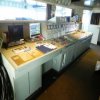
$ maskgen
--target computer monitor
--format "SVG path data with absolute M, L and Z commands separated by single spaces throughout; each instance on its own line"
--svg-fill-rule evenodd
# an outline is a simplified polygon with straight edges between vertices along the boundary
M 40 23 L 30 23 L 29 26 L 29 30 L 30 38 L 33 38 L 41 34 L 40 29 Z
M 23 25 L 8 25 L 8 42 L 15 42 L 21 40 L 19 39 L 23 39 Z

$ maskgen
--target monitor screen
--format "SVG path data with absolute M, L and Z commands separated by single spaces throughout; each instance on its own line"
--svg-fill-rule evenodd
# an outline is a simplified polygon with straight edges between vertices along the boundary
M 15 42 L 21 40 L 19 39 L 23 39 L 23 25 L 9 25 L 8 28 L 8 38 L 9 42 Z
M 30 23 L 29 26 L 30 38 L 33 38 L 35 36 L 40 35 L 40 23 Z

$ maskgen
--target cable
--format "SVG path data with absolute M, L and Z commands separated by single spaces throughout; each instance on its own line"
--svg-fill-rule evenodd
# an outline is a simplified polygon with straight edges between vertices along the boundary
M 14 100 L 14 95 L 13 88 L 11 84 L 10 79 L 6 70 L 4 67 L 5 66 L 0 66 L 0 79 L 1 83 L 0 81 L 1 85 L 0 83 L 1 89 L 0 94 L 1 92 L 0 96 L 0 100 Z

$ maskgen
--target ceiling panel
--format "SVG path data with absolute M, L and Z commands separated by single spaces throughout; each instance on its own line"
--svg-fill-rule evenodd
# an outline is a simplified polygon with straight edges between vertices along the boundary
M 79 6 L 93 7 L 99 7 L 100 9 L 100 0 L 34 0 L 36 1 L 40 1 L 49 3 L 54 4 L 62 5 L 67 6 L 68 5 L 69 6 L 71 4 Z
M 72 0 L 72 4 L 84 6 L 93 7 L 100 7 L 100 0 Z

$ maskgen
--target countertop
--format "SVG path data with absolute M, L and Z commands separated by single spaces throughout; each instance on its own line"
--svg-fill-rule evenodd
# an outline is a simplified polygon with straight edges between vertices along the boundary
M 1 52 L 13 67 L 15 69 L 17 69 L 24 66 L 26 63 L 30 63 L 32 61 L 38 60 L 40 58 L 45 56 L 49 54 L 58 51 L 56 50 L 60 50 L 66 46 L 71 45 L 69 44 L 73 44 L 74 41 L 70 41 L 63 38 L 64 39 L 60 38 L 57 38 L 59 39 L 54 39 L 42 41 L 32 42 L 25 42 L 25 44 L 12 47 L 11 47 L 7 49 L 2 48 L 1 51 Z M 80 31 L 76 31 L 70 34 L 69 35 L 73 38 L 77 39 L 77 41 L 81 39 L 82 38 L 84 38 L 90 35 L 93 35 L 90 33 L 88 33 Z M 53 50 L 49 52 L 45 53 L 41 51 L 36 48 L 37 46 L 41 46 L 39 45 L 50 45 L 52 46 L 53 44 Z M 24 48 L 24 52 L 23 50 Z

